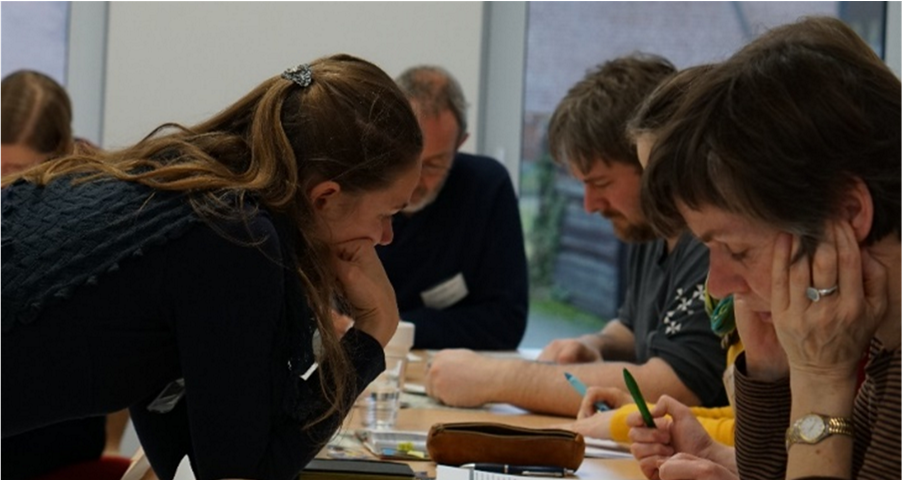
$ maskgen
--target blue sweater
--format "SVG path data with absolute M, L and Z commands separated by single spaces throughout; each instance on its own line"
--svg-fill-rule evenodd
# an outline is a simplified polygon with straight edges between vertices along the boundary
M 528 283 L 525 250 L 517 198 L 506 169 L 494 159 L 458 153 L 442 190 L 435 201 L 424 209 L 410 216 L 398 214 L 393 221 L 394 243 L 376 248 L 395 289 L 402 319 L 415 323 L 415 348 L 468 348 L 484 350 L 515 349 L 525 333 L 528 305 Z M 457 285 L 452 290 L 461 292 L 460 278 L 466 286 L 466 295 L 450 305 L 437 308 L 424 301 L 421 293 L 442 285 Z

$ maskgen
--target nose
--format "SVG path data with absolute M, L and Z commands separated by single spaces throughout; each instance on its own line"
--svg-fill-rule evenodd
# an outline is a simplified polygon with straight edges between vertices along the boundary
M 588 185 L 584 187 L 584 210 L 588 213 L 593 213 L 606 210 L 607 202 L 604 195 L 595 191 Z
M 394 233 L 393 235 L 392 217 L 388 217 L 383 220 L 381 236 L 378 243 L 380 245 L 387 245 L 391 243 L 393 239 Z
M 709 270 L 707 284 L 709 294 L 716 298 L 722 299 L 731 294 L 748 292 L 748 285 L 741 273 L 738 270 L 734 262 L 727 258 L 725 254 L 712 251 L 709 252 Z

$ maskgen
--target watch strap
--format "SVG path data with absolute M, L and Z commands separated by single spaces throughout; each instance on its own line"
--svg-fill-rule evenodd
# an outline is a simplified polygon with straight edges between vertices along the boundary
M 787 429 L 785 438 L 787 453 L 791 446 L 798 443 L 813 445 L 818 443 L 830 436 L 835 435 L 845 435 L 850 437 L 854 437 L 854 427 L 851 419 L 843 417 L 832 417 L 820 414 L 813 413 L 799 418 Z M 825 426 L 824 430 L 816 439 L 806 439 L 801 435 L 800 424 L 803 419 L 812 415 L 820 417 L 823 421 Z

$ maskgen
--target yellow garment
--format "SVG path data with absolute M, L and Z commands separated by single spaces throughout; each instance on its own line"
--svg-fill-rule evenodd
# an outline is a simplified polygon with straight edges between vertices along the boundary
M 734 426 L 735 420 L 732 406 L 711 408 L 701 407 L 691 407 L 691 410 L 711 437 L 717 441 L 728 446 L 734 446 Z M 635 404 L 630 404 L 616 409 L 610 421 L 611 439 L 623 443 L 629 443 L 628 433 L 630 428 L 626 423 L 626 416 L 630 413 L 639 410 Z M 743 350 L 742 343 L 738 339 L 729 348 L 727 354 L 727 370 L 731 371 L 734 362 L 739 353 Z M 732 391 L 728 391 L 728 398 L 732 401 L 733 397 Z M 732 382 L 728 381 L 728 390 L 732 388 Z M 653 408 L 655 404 L 648 404 L 649 409 Z

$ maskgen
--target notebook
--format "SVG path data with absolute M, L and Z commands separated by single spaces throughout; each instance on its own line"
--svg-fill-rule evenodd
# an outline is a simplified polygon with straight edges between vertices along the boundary
M 313 459 L 299 475 L 299 480 L 339 480 L 343 479 L 378 480 L 415 480 L 415 474 L 409 465 L 402 463 L 368 460 L 328 459 Z

